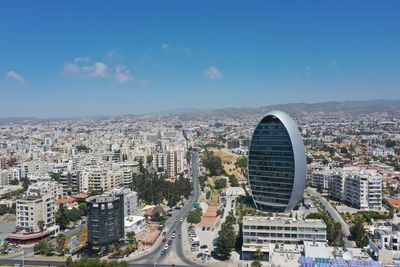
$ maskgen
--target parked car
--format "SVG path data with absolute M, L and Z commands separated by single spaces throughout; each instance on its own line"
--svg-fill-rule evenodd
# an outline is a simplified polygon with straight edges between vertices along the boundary
M 196 257 L 199 258 L 203 256 L 205 254 L 201 253 L 198 253 Z
M 168 239 L 164 238 L 163 237 L 162 242 L 166 242 L 166 240 Z
M 164 247 L 164 250 L 168 250 L 169 246 L 167 243 Z
M 205 249 L 209 247 L 207 245 L 203 245 L 199 247 L 202 249 Z
M 172 240 L 170 240 L 172 239 L 168 240 L 168 245 L 171 245 L 172 244 Z
M 181 235 L 178 235 L 178 239 L 181 239 Z

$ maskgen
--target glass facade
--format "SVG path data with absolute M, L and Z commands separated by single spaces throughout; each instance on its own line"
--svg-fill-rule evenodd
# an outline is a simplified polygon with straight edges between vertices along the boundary
M 292 141 L 287 129 L 281 120 L 277 117 L 273 115 L 268 115 L 262 119 L 255 129 L 250 145 L 248 166 L 250 187 L 254 201 L 258 209 L 271 212 L 284 212 L 288 206 L 293 191 L 295 175 L 295 158 L 293 150 Z

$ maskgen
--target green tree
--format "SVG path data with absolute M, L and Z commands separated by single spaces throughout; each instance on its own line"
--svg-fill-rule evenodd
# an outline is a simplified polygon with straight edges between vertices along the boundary
M 230 175 L 229 178 L 230 185 L 233 187 L 235 187 L 239 186 L 239 184 L 236 177 L 234 175 Z
M 251 267 L 262 267 L 262 265 L 260 261 L 258 260 L 256 260 L 251 263 Z
M 54 247 L 53 247 L 52 243 L 44 242 L 45 241 L 41 241 L 34 245 L 33 250 L 35 253 L 36 254 L 44 255 L 48 256 L 52 255 L 54 251 Z
M 61 174 L 59 173 L 51 172 L 50 175 L 51 179 L 57 182 L 61 182 L 60 181 Z
M 151 164 L 153 160 L 153 156 L 152 155 L 148 155 L 146 158 L 146 160 L 147 164 Z
M 236 160 L 235 165 L 237 168 L 241 168 L 246 169 L 247 167 L 248 158 L 246 156 L 242 156 L 240 157 Z
M 196 208 L 198 209 L 193 210 L 188 213 L 187 220 L 188 223 L 196 224 L 200 222 L 201 221 L 202 213 L 202 209 L 200 208 Z
M 211 176 L 217 176 L 221 175 L 225 173 L 222 163 L 222 161 L 220 157 L 214 155 L 212 152 L 206 151 L 202 160 L 203 164 L 203 166 L 207 168 L 210 173 Z
M 214 181 L 215 189 L 219 190 L 220 189 L 226 188 L 227 184 L 227 183 L 226 179 L 220 178 L 221 179 L 217 179 Z
M 396 142 L 397 141 L 388 139 L 387 141 L 386 139 L 385 146 L 388 147 L 392 147 L 396 146 Z
M 352 240 L 355 241 L 357 246 L 359 247 L 363 247 L 367 245 L 368 241 L 368 240 L 365 235 L 364 221 L 362 217 L 360 216 L 358 216 L 355 221 L 353 225 L 350 228 L 350 235 Z
M 56 239 L 56 243 L 58 252 L 62 255 L 64 255 L 65 249 L 66 236 L 62 233 L 61 233 L 57 235 Z
M 40 231 L 43 235 L 44 228 L 45 226 L 45 222 L 42 220 L 41 220 L 37 222 L 37 225 L 40 230 Z
M 55 215 L 56 222 L 60 227 L 61 230 L 64 230 L 68 226 L 69 220 L 66 209 L 65 208 L 63 204 L 61 204 L 60 203 L 59 208 Z
M 135 235 L 135 232 L 134 231 L 130 231 L 126 233 L 126 237 L 130 239 L 134 239 Z
M 9 253 L 7 251 L 9 247 L 8 243 L 5 241 L 4 241 L 2 245 L 2 253 L 7 254 L 5 253 Z
M 71 210 L 67 211 L 66 210 L 66 215 L 69 221 L 71 221 L 75 222 L 81 219 L 81 215 L 82 216 L 84 215 L 84 211 L 80 210 L 82 209 L 76 208 L 72 208 Z
M 254 259 L 257 260 L 261 260 L 263 255 L 263 254 L 259 248 L 257 248 L 257 249 L 253 254 Z
M 321 185 L 318 185 L 317 190 L 318 193 L 322 194 L 323 193 L 323 189 Z
M 25 191 L 26 191 L 31 183 L 29 179 L 27 178 L 21 179 L 22 181 L 22 186 L 24 190 Z
M 86 216 L 87 214 L 87 204 L 86 202 L 82 202 L 78 204 L 79 206 L 79 208 L 82 212 L 83 216 Z
M 231 211 L 226 218 L 224 223 L 221 225 L 221 229 L 218 233 L 217 244 L 219 253 L 223 258 L 228 259 L 230 256 L 231 251 L 233 250 L 236 244 L 236 237 L 235 232 L 233 227 L 236 222 L 236 220 Z
M 16 178 L 10 181 L 10 185 L 19 185 L 19 180 Z

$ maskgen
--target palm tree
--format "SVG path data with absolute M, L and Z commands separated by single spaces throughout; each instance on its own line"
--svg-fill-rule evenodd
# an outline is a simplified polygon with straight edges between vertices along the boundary
M 45 225 L 45 222 L 43 220 L 39 220 L 41 221 L 38 221 L 37 225 L 41 232 L 42 236 L 43 239 L 43 233 Z
M 260 248 L 257 248 L 257 249 L 254 253 L 253 255 L 256 260 L 261 260 L 261 259 L 263 255 L 263 254 L 260 250 Z
M 134 239 L 135 235 L 135 232 L 133 231 L 129 231 L 128 233 L 127 231 L 126 237 L 130 239 Z
M 66 236 L 62 233 L 61 233 L 57 235 L 56 240 L 57 247 L 58 251 L 62 254 L 60 255 L 64 255 L 65 248 Z

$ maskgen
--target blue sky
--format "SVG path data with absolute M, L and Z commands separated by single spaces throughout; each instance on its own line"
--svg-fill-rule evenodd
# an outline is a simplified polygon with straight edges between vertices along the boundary
M 295 102 L 316 102 L 336 100 L 400 99 L 400 1 L 165 1 L 2 1 L 0 12 L 0 117 L 21 116 L 56 117 L 102 114 L 133 114 L 188 107 L 205 109 L 224 107 L 250 107 Z

